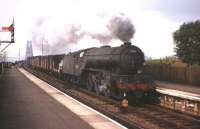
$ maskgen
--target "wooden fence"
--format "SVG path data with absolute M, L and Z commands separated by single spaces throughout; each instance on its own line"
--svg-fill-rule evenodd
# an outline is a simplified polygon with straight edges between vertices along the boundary
M 164 64 L 152 64 L 150 65 L 146 65 L 144 69 L 145 72 L 153 76 L 154 78 L 154 79 L 166 81 L 178 83 L 183 83 L 187 84 L 198 85 L 200 86 L 200 67 L 198 66 L 191 66 L 186 67 L 176 66 Z

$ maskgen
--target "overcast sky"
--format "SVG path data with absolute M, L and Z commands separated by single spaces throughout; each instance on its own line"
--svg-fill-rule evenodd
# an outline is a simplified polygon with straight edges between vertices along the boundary
M 16 43 L 11 45 L 7 50 L 8 56 L 11 57 L 18 57 L 20 47 L 20 55 L 24 57 L 27 40 L 33 40 L 34 55 L 38 55 L 41 54 L 41 46 L 40 42 L 44 42 L 44 51 L 46 54 L 51 53 L 67 52 L 90 47 L 95 47 L 103 45 L 99 41 L 86 35 L 80 37 L 76 40 L 71 40 L 71 32 L 76 33 L 79 37 L 83 32 L 92 33 L 107 33 L 106 26 L 110 18 L 114 16 L 122 15 L 131 20 L 135 28 L 136 32 L 134 36 L 131 40 L 132 44 L 139 46 L 144 52 L 147 57 L 157 58 L 174 55 L 174 48 L 172 34 L 183 22 L 187 22 L 199 19 L 200 17 L 200 0 L 124 0 L 0 0 L 1 7 L 0 10 L 0 26 L 7 26 L 12 22 L 12 18 L 14 17 L 16 30 Z M 120 40 L 114 39 L 108 44 L 112 46 L 117 46 L 123 43 Z M 75 31 L 70 31 L 72 25 L 75 29 Z M 1 37 L 2 33 L 0 33 L 0 38 Z M 3 48 L 2 44 L 1 48 Z M 52 50 L 45 50 L 50 49 Z

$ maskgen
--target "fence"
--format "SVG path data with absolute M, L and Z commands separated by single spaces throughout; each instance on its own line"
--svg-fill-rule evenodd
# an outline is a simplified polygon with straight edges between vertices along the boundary
M 149 64 L 151 65 L 146 65 L 144 71 L 149 74 L 153 76 L 154 78 L 154 79 L 166 81 L 178 83 L 183 83 L 187 84 L 198 85 L 200 86 L 200 67 L 198 66 L 189 66 L 185 67 L 181 66 L 176 66 L 165 64 Z

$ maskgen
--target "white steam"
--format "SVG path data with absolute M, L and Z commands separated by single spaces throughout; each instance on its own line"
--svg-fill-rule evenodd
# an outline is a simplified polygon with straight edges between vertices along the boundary
M 110 43 L 114 39 L 118 39 L 124 42 L 126 42 L 130 41 L 133 36 L 134 36 L 135 30 L 134 26 L 129 18 L 124 15 L 120 14 L 121 15 L 116 15 L 109 18 L 110 19 L 106 22 L 104 26 L 105 30 L 101 32 L 95 32 L 88 30 L 88 28 L 82 26 L 82 25 L 80 20 L 80 23 L 72 24 L 68 23 L 59 25 L 55 25 L 53 20 L 50 18 L 37 18 L 35 24 L 35 29 L 33 30 L 32 37 L 32 42 L 35 47 L 40 51 L 44 50 L 43 51 L 43 55 L 47 55 L 65 53 L 70 50 L 72 49 L 71 46 L 72 44 L 76 44 L 86 36 L 88 36 L 102 44 L 106 44 Z M 98 24 L 97 22 L 96 26 L 103 26 Z

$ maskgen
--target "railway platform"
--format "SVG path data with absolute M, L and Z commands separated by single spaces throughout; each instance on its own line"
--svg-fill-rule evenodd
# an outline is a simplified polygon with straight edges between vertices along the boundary
M 157 87 L 169 89 L 181 91 L 186 92 L 197 94 L 200 94 L 200 86 L 191 85 L 185 84 L 172 83 L 164 81 L 157 81 L 155 82 L 157 86 Z
M 0 79 L 0 128 L 3 129 L 90 129 L 94 128 L 99 129 L 121 129 L 125 127 L 94 110 L 89 108 L 81 103 L 71 98 L 65 94 L 59 91 L 53 87 L 39 79 L 22 69 L 12 68 L 5 73 Z
M 161 94 L 160 95 L 159 100 L 160 98 L 160 105 L 171 109 L 185 113 L 196 117 L 200 117 L 200 87 L 196 86 L 180 84 L 171 83 L 167 82 L 160 81 L 156 81 L 156 91 Z

